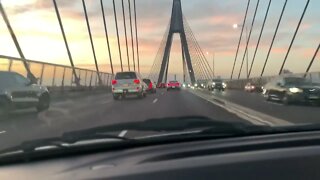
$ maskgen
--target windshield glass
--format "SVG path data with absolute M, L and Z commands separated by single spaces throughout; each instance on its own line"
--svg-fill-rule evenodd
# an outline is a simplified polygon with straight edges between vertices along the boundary
M 320 54 L 319 50 L 320 30 L 320 0 L 294 0 L 287 1 L 257 0 L 99 0 L 0 0 L 0 150 L 19 145 L 25 142 L 54 137 L 65 143 L 69 142 L 65 135 L 71 132 L 73 140 L 86 140 L 83 145 L 96 138 L 119 140 L 159 137 L 167 138 L 166 134 L 190 133 L 197 137 L 196 131 L 216 127 L 211 133 L 237 131 L 234 124 L 251 125 L 259 131 L 261 126 L 276 127 L 297 127 L 303 124 L 320 125 Z
M 288 85 L 303 85 L 310 84 L 310 82 L 303 78 L 293 77 L 289 77 L 291 78 L 285 78 L 285 84 Z

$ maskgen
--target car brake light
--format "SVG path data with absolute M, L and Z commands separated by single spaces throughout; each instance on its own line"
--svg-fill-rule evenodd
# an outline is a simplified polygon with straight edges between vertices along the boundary
M 136 84 L 140 84 L 140 80 L 139 79 L 135 79 L 134 82 Z
M 149 84 L 149 89 L 152 89 L 152 83 Z
M 112 85 L 113 85 L 117 84 L 117 80 L 112 80 Z

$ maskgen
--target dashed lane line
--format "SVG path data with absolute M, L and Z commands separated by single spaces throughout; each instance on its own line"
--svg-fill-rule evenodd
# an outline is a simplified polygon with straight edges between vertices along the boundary
M 0 135 L 3 134 L 7 133 L 5 132 L 7 131 L 3 130 L 1 132 L 0 130 Z
M 157 98 L 153 100 L 153 104 L 155 104 L 158 100 L 158 98 Z

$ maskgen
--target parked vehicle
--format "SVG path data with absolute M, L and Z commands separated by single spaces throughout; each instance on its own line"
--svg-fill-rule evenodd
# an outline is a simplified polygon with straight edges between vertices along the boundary
M 0 71 L 0 115 L 7 115 L 11 111 L 18 109 L 24 109 L 29 108 L 36 107 L 37 111 L 40 112 L 48 109 L 50 105 L 50 94 L 47 87 L 39 85 L 32 83 L 29 79 L 25 77 L 20 74 L 13 72 Z
M 266 84 L 264 87 L 263 93 L 267 101 L 268 100 L 276 100 L 280 101 L 284 104 L 289 104 L 293 103 L 298 102 L 317 103 L 318 105 L 320 102 L 320 87 L 315 85 L 308 81 L 304 78 L 298 77 L 280 77 Z
M 112 82 L 112 90 L 113 98 L 117 101 L 120 97 L 124 98 L 128 96 L 136 96 L 140 98 L 142 98 L 146 96 L 148 87 L 143 81 L 139 73 L 135 72 L 119 72 L 115 75 L 115 79 Z

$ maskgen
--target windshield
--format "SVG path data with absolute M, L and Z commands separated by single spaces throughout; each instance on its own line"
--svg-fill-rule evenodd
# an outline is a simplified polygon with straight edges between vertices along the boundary
M 220 82 L 221 84 L 222 80 L 218 79 L 211 80 L 214 82 Z
M 288 85 L 302 85 L 311 84 L 310 82 L 303 78 L 297 78 L 291 77 L 289 78 L 285 78 L 285 84 Z
M 104 139 L 123 140 L 144 138 L 161 137 L 170 134 L 190 133 L 197 137 L 197 131 L 213 127 L 212 133 L 238 131 L 235 124 L 250 125 L 259 132 L 259 127 L 298 127 L 305 124 L 320 125 L 320 58 L 319 45 L 320 35 L 319 12 L 320 0 L 292 0 L 288 1 L 256 0 L 118 0 L 0 0 L 0 150 L 15 146 L 38 139 L 43 145 L 53 137 L 61 142 L 69 144 L 70 138 L 64 134 L 72 133 L 72 143 L 85 140 L 84 144 L 95 138 Z

